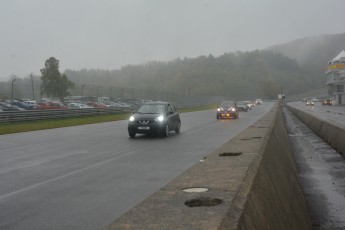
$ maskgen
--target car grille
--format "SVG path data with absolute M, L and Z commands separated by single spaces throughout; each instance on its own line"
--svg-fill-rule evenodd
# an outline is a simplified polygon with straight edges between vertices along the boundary
M 145 119 L 146 120 L 140 120 L 136 121 L 137 124 L 142 125 L 149 125 L 153 123 L 153 120 L 149 120 Z

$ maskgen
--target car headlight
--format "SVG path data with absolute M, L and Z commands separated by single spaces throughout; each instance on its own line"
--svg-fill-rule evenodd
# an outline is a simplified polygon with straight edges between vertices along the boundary
M 130 120 L 131 122 L 135 120 L 135 118 L 136 117 L 132 116 L 129 118 L 129 122 Z
M 165 116 L 162 115 L 158 116 L 155 120 L 155 121 L 159 121 L 160 122 L 164 121 L 164 117 Z
M 235 108 L 231 108 L 231 111 L 234 112 L 235 110 Z
M 223 108 L 220 107 L 218 108 L 217 109 L 218 112 L 223 111 Z

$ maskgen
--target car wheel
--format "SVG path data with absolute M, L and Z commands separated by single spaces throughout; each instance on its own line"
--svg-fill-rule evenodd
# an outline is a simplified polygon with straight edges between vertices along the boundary
M 178 122 L 177 126 L 175 130 L 175 133 L 178 134 L 180 133 L 181 126 L 181 122 Z
M 163 137 L 167 137 L 169 134 L 169 125 L 168 122 L 165 126 L 165 130 L 164 128 L 162 135 Z
M 130 138 L 135 138 L 136 133 L 132 131 L 129 131 L 129 134 Z

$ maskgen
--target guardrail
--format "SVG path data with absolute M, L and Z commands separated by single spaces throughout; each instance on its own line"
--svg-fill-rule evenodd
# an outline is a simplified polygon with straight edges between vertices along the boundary
M 15 111 L 8 111 L 0 113 L 0 123 L 9 123 L 25 121 L 32 121 L 39 120 L 52 119 L 72 117 L 91 116 L 95 115 L 114 114 L 118 113 L 131 112 L 134 110 L 130 109 L 117 107 L 119 108 L 97 108 L 75 109 L 67 109 L 61 110 L 57 109 L 47 110 L 37 110 Z
M 0 124 L 7 123 L 11 123 L 25 121 L 33 121 L 38 120 L 53 119 L 73 117 L 90 116 L 97 115 L 112 114 L 130 112 L 134 112 L 136 108 L 116 107 L 110 108 L 94 108 L 72 109 L 61 109 L 63 110 L 58 109 L 36 110 L 14 111 L 10 111 L 0 112 Z M 176 107 L 177 109 L 204 106 L 201 104 L 177 104 Z

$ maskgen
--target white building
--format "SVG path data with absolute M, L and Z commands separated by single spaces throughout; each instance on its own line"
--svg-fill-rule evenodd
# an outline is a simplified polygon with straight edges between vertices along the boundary
M 336 57 L 329 61 L 328 66 L 328 70 L 326 71 L 327 81 L 326 79 L 326 84 L 328 88 L 328 92 L 335 100 L 335 104 L 338 105 L 345 105 L 345 90 L 344 92 L 345 84 L 345 50 L 342 50 Z

